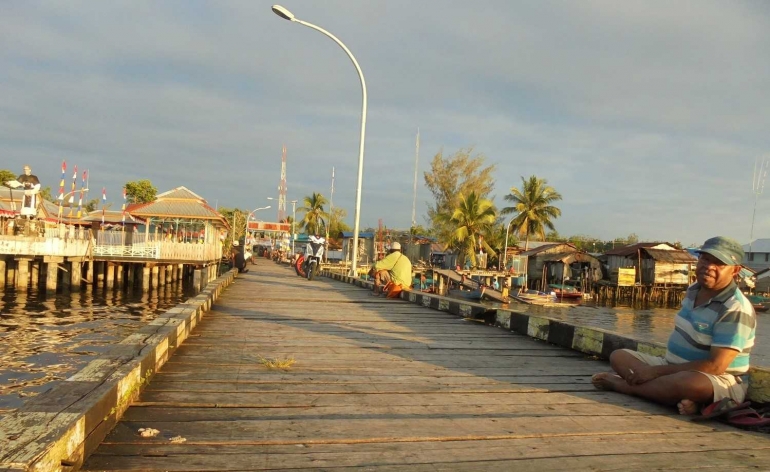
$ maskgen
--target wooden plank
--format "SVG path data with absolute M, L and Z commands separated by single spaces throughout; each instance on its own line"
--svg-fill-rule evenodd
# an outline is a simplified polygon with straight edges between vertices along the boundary
M 715 468 L 757 467 L 770 458 L 767 441 L 751 438 L 736 451 L 727 445 L 736 439 L 731 433 L 696 434 L 678 433 L 662 433 L 657 435 L 627 434 L 610 441 L 607 436 L 578 436 L 551 438 L 527 438 L 514 440 L 382 443 L 350 444 L 304 444 L 298 452 L 296 446 L 225 445 L 157 444 L 147 447 L 144 455 L 136 455 L 133 446 L 123 444 L 106 445 L 92 459 L 84 470 L 233 470 L 300 469 L 375 467 L 406 467 L 410 470 L 419 470 L 420 466 L 435 467 L 427 470 L 644 470 L 653 470 L 657 466 L 670 471 L 676 463 L 676 469 Z M 684 457 L 690 462 L 682 465 L 677 457 Z M 741 455 L 746 455 L 748 460 L 739 459 Z M 713 454 L 715 461 L 708 460 Z
M 756 467 L 770 459 L 770 442 L 766 436 L 736 431 L 717 423 L 694 423 L 676 414 L 675 410 L 619 394 L 594 390 L 590 375 L 608 368 L 606 363 L 529 338 L 400 301 L 373 300 L 364 290 L 323 279 L 311 282 L 298 279 L 286 268 L 265 262 L 241 279 L 223 295 L 188 344 L 178 350 L 85 465 L 84 470 L 399 470 L 615 470 L 723 467 L 741 470 L 733 461 L 751 451 L 752 458 L 739 464 Z M 289 370 L 267 370 L 259 357 L 295 358 L 296 362 Z M 156 438 L 141 438 L 136 431 L 144 426 L 161 430 Z M 171 436 L 185 437 L 182 444 L 169 444 Z

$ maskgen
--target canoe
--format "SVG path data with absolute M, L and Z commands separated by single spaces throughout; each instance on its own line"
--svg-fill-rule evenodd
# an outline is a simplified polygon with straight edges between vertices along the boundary
M 449 295 L 456 298 L 461 298 L 471 300 L 480 300 L 483 298 L 486 288 L 482 286 L 482 288 L 470 291 L 464 290 L 449 290 Z
M 549 287 L 558 299 L 579 299 L 583 297 L 583 293 L 578 290 L 574 287 L 569 285 L 554 284 L 550 284 Z

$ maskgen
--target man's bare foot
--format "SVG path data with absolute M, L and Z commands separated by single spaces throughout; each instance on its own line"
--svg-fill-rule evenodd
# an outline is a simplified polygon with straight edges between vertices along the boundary
M 677 405 L 680 415 L 694 415 L 698 413 L 698 405 L 694 402 L 688 399 L 682 399 Z
M 613 372 L 601 372 L 592 376 L 592 383 L 597 389 L 613 391 L 617 390 L 618 382 L 626 383 L 620 376 Z

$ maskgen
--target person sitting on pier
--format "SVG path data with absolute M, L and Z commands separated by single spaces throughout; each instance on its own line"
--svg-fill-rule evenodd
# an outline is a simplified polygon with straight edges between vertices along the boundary
M 380 295 L 389 284 L 393 288 L 393 291 L 388 290 L 388 294 L 399 292 L 403 289 L 411 287 L 412 275 L 412 265 L 408 257 L 404 256 L 401 252 L 401 246 L 399 242 L 393 242 L 387 256 L 375 263 L 371 270 L 374 278 L 374 284 L 373 295 Z
M 675 327 L 668 340 L 665 357 L 658 357 L 626 349 L 615 350 L 610 356 L 610 363 L 614 372 L 604 372 L 593 375 L 592 382 L 596 388 L 615 391 L 648 399 L 659 403 L 678 407 L 680 414 L 692 415 L 698 413 L 699 407 L 728 398 L 741 405 L 747 393 L 750 353 L 755 341 L 756 316 L 751 303 L 738 288 L 735 279 L 741 269 L 744 252 L 738 241 L 724 237 L 715 237 L 707 240 L 698 252 L 699 256 L 696 266 L 696 282 L 688 288 L 680 310 L 675 318 Z

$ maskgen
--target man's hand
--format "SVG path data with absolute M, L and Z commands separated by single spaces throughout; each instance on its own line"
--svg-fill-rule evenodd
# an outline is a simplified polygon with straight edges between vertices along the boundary
M 653 380 L 659 376 L 654 366 L 650 366 L 642 365 L 644 366 L 639 366 L 632 369 L 628 369 L 628 373 L 626 374 L 625 379 L 629 385 L 639 385 Z

